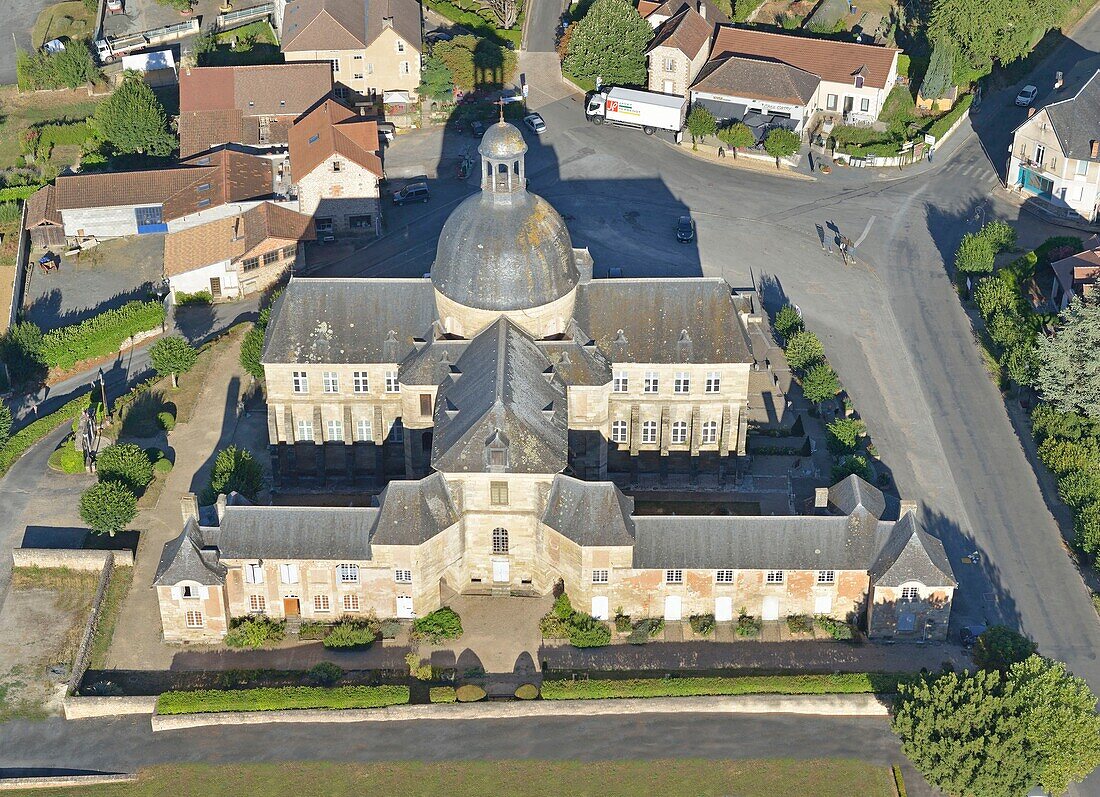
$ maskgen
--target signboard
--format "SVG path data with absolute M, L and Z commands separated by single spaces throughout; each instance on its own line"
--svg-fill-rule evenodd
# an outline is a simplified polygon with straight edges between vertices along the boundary
M 925 134 L 924 139 L 925 143 L 929 145 L 934 145 L 936 142 L 936 137 L 930 134 Z

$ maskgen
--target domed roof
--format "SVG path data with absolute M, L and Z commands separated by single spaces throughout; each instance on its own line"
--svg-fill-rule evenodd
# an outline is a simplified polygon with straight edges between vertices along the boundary
M 482 157 L 493 159 L 515 159 L 524 155 L 528 148 L 519 129 L 507 122 L 501 121 L 489 127 L 482 137 L 478 150 Z
M 580 281 L 571 241 L 565 222 L 547 201 L 522 189 L 503 197 L 485 190 L 464 200 L 451 214 L 440 235 L 435 262 L 431 270 L 431 280 L 439 292 L 462 306 L 486 310 L 522 310 L 543 306 L 567 294 Z

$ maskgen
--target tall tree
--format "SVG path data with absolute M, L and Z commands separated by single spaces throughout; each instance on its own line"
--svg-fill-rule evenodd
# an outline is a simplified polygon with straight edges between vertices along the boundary
M 517 0 L 488 0 L 489 7 L 500 24 L 501 28 L 506 29 L 512 28 L 516 23 L 518 16 L 519 8 Z
M 433 52 L 424 61 L 420 84 L 418 90 L 418 95 L 440 100 L 449 100 L 453 96 L 454 88 L 454 77 L 444 60 Z
M 730 148 L 736 158 L 740 148 L 753 146 L 755 143 L 755 137 L 751 129 L 747 125 L 742 122 L 736 122 L 723 128 L 718 131 L 718 138 Z
M 953 84 L 955 47 L 953 42 L 946 40 L 936 42 L 920 89 L 920 95 L 926 99 L 936 100 L 945 96 Z
M 1040 336 L 1038 342 L 1038 370 L 1035 383 L 1044 399 L 1061 412 L 1079 412 L 1091 418 L 1100 418 L 1100 299 L 1075 297 L 1061 315 L 1061 325 L 1053 337 Z
M 157 156 L 169 156 L 178 144 L 175 137 L 169 132 L 165 110 L 150 87 L 144 81 L 139 73 L 127 72 L 119 86 L 110 97 L 97 107 L 92 122 L 100 137 L 108 142 L 117 153 L 142 153 Z
M 653 36 L 653 30 L 628 0 L 595 0 L 584 17 L 575 23 L 563 64 L 564 70 L 575 77 L 592 81 L 599 79 L 605 84 L 643 86 L 647 80 L 645 48 Z
M 780 169 L 780 159 L 792 155 L 798 151 L 801 141 L 799 136 L 792 131 L 781 127 L 776 127 L 769 131 L 764 141 L 764 148 L 767 153 L 776 159 L 776 168 Z
M 716 119 L 712 112 L 703 106 L 698 104 L 693 106 L 686 120 L 686 126 L 692 138 L 692 149 L 697 151 L 697 141 L 703 140 L 709 135 L 713 135 L 716 131 Z

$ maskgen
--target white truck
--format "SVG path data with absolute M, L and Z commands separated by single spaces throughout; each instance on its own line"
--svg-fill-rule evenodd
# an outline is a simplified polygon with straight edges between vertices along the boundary
M 197 17 L 185 21 L 145 31 L 117 36 L 105 36 L 95 42 L 100 63 L 105 64 L 137 51 L 197 34 L 200 30 L 200 21 Z
M 653 92 L 615 87 L 604 87 L 590 96 L 586 106 L 586 117 L 595 124 L 606 123 L 630 127 L 641 128 L 646 135 L 653 135 L 657 129 L 677 132 L 682 129 L 687 111 L 687 98 Z

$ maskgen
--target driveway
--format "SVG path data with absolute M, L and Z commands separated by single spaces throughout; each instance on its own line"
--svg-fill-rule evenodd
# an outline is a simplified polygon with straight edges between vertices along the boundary
M 0 20 L 4 21 L 5 40 L 0 49 L 0 84 L 16 84 L 16 49 L 11 40 L 13 34 L 19 48 L 29 51 L 31 47 L 31 30 L 40 12 L 54 3 L 52 0 L 0 0 Z

